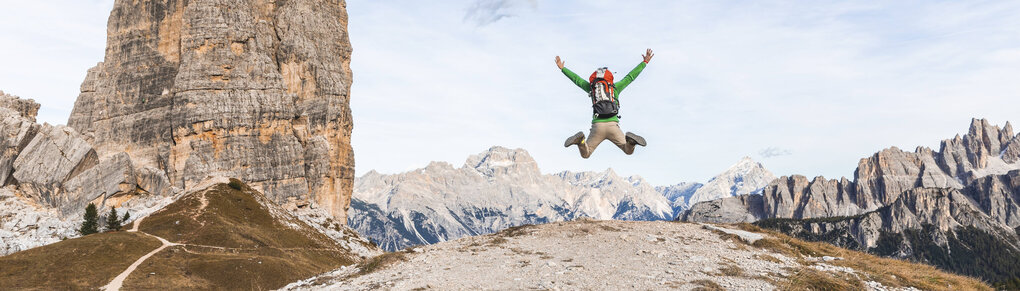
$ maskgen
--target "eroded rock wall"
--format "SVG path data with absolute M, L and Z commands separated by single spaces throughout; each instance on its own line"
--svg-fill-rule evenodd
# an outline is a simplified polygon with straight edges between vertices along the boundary
M 696 221 L 736 222 L 769 218 L 787 218 L 800 219 L 857 215 L 889 205 L 898 200 L 903 193 L 920 188 L 943 189 L 960 189 L 985 177 L 1001 175 L 1020 168 L 1020 138 L 1014 137 L 1011 124 L 1007 122 L 1004 127 L 993 126 L 985 119 L 973 119 L 967 134 L 942 141 L 939 152 L 922 146 L 911 152 L 892 147 L 860 160 L 852 181 L 845 178 L 830 181 L 820 176 L 810 181 L 806 177 L 797 175 L 781 177 L 771 182 L 764 190 L 761 199 L 748 199 L 712 201 L 696 204 L 681 219 Z M 1020 207 L 1013 200 L 997 197 L 993 191 L 980 191 L 973 194 L 975 200 L 988 201 L 985 209 L 991 217 L 1005 221 L 1016 215 L 1008 207 Z M 728 216 L 734 221 L 718 221 Z M 733 215 L 733 213 L 745 213 L 748 215 Z
M 187 190 L 209 176 L 227 176 L 242 179 L 278 203 L 292 205 L 316 204 L 343 221 L 350 202 L 354 165 L 350 139 L 352 126 L 348 95 L 351 83 L 350 56 L 345 2 L 325 0 L 251 1 L 224 0 L 164 1 L 136 1 L 118 0 L 109 19 L 106 59 L 89 71 L 67 125 L 79 131 L 94 146 L 99 158 L 126 152 L 136 168 L 152 168 L 163 172 L 171 185 Z

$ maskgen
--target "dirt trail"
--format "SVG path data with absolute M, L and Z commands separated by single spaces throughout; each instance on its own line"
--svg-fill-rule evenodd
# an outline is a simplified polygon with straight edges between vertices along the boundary
M 109 291 L 119 290 L 122 286 L 125 279 L 141 264 L 150 257 L 162 250 L 168 247 L 182 245 L 180 244 L 170 242 L 160 237 L 142 232 L 144 234 L 156 238 L 163 244 L 158 248 L 141 257 L 137 260 L 124 271 L 116 277 L 109 283 L 106 286 L 100 287 L 104 290 Z M 129 232 L 136 232 L 138 223 L 142 219 L 136 220 L 135 226 Z
M 132 229 L 126 230 L 129 232 L 137 232 L 140 224 L 145 217 L 141 217 L 133 221 Z

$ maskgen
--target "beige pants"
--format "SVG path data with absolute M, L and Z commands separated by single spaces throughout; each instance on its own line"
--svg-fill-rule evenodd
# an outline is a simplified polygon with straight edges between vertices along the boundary
M 608 139 L 620 148 L 625 154 L 630 155 L 634 152 L 635 144 L 629 143 L 627 141 L 624 134 L 620 128 L 618 122 L 602 122 L 598 123 L 593 123 L 589 134 L 586 141 L 578 144 L 578 148 L 582 157 L 586 159 L 590 157 L 592 153 L 602 141 Z

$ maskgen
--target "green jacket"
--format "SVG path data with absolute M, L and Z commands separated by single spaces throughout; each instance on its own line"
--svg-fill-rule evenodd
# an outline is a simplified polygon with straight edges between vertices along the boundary
M 642 72 L 646 65 L 646 62 L 641 62 L 622 79 L 614 83 L 615 89 L 615 96 L 618 102 L 620 93 Z M 565 66 L 561 71 L 575 84 L 587 93 L 591 92 L 590 85 L 587 79 L 582 78 L 567 68 Z M 593 118 L 592 123 L 611 122 L 619 122 L 619 117 L 617 116 L 599 119 L 593 113 Z

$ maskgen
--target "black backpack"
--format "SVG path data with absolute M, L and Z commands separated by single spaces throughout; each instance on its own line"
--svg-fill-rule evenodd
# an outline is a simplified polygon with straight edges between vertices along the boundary
M 615 96 L 615 86 L 611 79 L 612 74 L 607 68 L 603 67 L 598 69 L 593 75 L 594 78 L 590 81 L 590 91 L 589 95 L 593 103 L 593 114 L 601 119 L 614 117 L 618 115 L 620 106 L 618 101 Z M 607 73 L 610 76 L 608 81 L 606 77 Z

